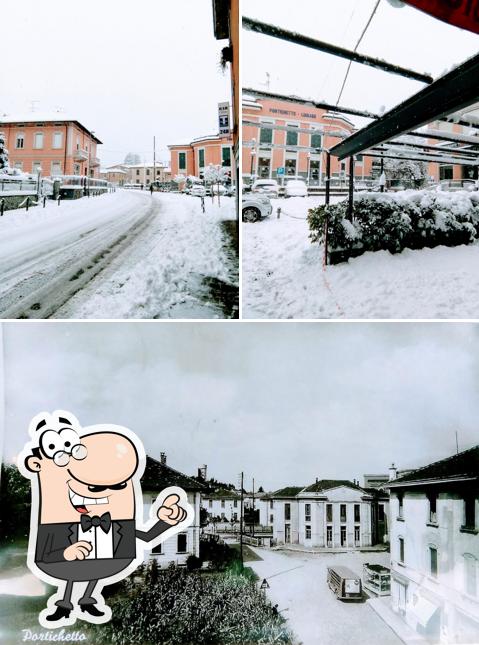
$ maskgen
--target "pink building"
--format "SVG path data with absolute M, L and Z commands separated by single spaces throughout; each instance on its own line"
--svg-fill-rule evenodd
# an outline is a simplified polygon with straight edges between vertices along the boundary
M 283 176 L 301 176 L 312 185 L 323 185 L 326 172 L 326 153 L 322 150 L 331 148 L 340 141 L 338 133 L 348 136 L 354 132 L 354 125 L 347 117 L 302 103 L 244 96 L 242 116 L 243 120 L 243 175 L 261 178 L 279 178 Z M 367 179 L 371 178 L 372 159 L 358 154 L 355 158 L 355 178 L 360 179 Z M 331 177 L 345 177 L 348 173 L 348 160 L 340 161 L 331 155 Z
M 231 135 L 213 135 L 195 139 L 191 143 L 182 145 L 174 144 L 168 146 L 171 157 L 171 176 L 173 180 L 178 175 L 202 177 L 204 169 L 211 164 L 216 166 L 220 165 L 232 174 L 232 152 L 233 140 Z
M 33 112 L 25 115 L 5 115 L 0 117 L 0 131 L 5 135 L 10 165 L 24 172 L 36 174 L 40 169 L 43 176 L 72 175 L 99 177 L 100 161 L 97 156 L 97 145 L 102 143 L 97 137 L 77 120 L 67 118 L 61 113 L 44 114 Z

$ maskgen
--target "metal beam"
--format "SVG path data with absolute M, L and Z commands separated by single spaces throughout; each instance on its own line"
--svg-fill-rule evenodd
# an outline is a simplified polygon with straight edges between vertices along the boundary
M 345 59 L 418 81 L 425 83 L 432 83 L 433 79 L 430 75 L 416 72 L 412 70 L 398 66 L 376 58 L 353 51 L 291 31 L 266 23 L 246 17 L 242 17 L 242 24 L 243 28 L 260 34 L 270 36 L 276 38 Z
M 331 152 L 340 159 L 362 152 L 366 149 L 429 123 L 473 104 L 479 100 L 479 85 L 477 81 L 479 74 L 479 55 L 476 55 L 388 112 L 374 122 L 363 128 L 332 148 Z
M 328 111 L 373 119 L 378 119 L 380 115 L 365 111 L 359 110 L 352 108 L 348 108 L 341 106 L 336 106 L 322 102 L 317 102 L 310 99 L 306 99 L 291 95 L 291 96 L 262 91 L 249 88 L 243 88 L 242 90 L 243 94 L 250 94 L 259 98 L 276 100 L 293 103 L 300 103 L 306 106 L 311 106 L 320 109 L 328 110 Z
M 463 134 L 457 133 L 445 133 L 439 130 L 434 130 L 432 129 L 427 131 L 428 133 L 427 138 L 430 138 L 440 140 L 452 141 L 460 143 L 468 143 L 472 144 L 479 145 L 479 137 L 477 136 Z
M 382 152 L 378 148 L 377 150 L 373 148 L 372 150 L 367 150 L 362 153 L 364 156 L 380 158 L 400 160 L 423 161 L 430 162 L 441 163 L 449 165 L 479 165 L 478 163 L 472 163 L 468 160 L 464 161 L 456 159 L 447 161 L 442 158 L 434 158 L 415 156 L 399 156 L 396 154 L 391 154 L 388 152 Z
M 422 144 L 412 142 L 394 141 L 388 141 L 385 145 L 406 148 L 412 148 L 420 150 L 431 150 L 435 152 L 463 155 L 475 157 L 479 156 L 479 150 L 459 148 L 452 148 L 448 146 L 444 146 Z

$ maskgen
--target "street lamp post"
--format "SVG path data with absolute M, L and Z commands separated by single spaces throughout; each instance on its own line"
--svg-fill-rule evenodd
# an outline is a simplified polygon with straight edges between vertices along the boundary
M 307 183 L 309 187 L 310 181 L 310 176 L 311 158 L 311 154 L 309 151 L 307 154 Z
M 255 164 L 256 150 L 255 145 L 256 147 L 256 140 L 254 137 L 252 140 L 251 158 L 251 162 L 250 171 L 251 178 L 253 181 L 253 175 L 255 168 Z

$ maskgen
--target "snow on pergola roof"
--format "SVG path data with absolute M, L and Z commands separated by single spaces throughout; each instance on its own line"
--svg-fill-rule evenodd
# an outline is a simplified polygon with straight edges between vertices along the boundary
M 425 132 L 414 132 L 415 129 L 438 120 L 450 121 L 473 128 L 479 124 L 479 118 L 473 114 L 470 118 L 466 115 L 476 109 L 479 98 L 479 86 L 477 82 L 479 67 L 479 55 L 471 58 L 436 80 L 426 74 L 422 74 L 384 61 L 366 56 L 272 25 L 243 17 L 243 28 L 305 47 L 318 50 L 391 73 L 421 81 L 428 84 L 425 88 L 381 116 L 353 108 L 330 105 L 310 99 L 303 99 L 296 96 L 281 95 L 247 88 L 243 90 L 247 95 L 259 98 L 274 98 L 279 100 L 299 102 L 345 114 L 361 116 L 371 119 L 371 123 L 355 132 L 330 149 L 329 153 L 341 159 L 371 152 L 371 156 L 381 156 L 375 147 L 379 145 L 390 144 L 401 135 L 422 136 L 429 139 L 463 142 L 466 135 L 455 135 L 451 133 Z M 444 149 L 429 154 L 419 147 L 414 150 L 414 155 L 420 154 L 423 161 L 438 161 L 438 157 Z M 405 154 L 400 155 L 388 150 L 390 158 L 406 159 Z M 454 162 L 463 163 L 455 156 L 456 150 L 448 147 L 447 152 L 454 156 Z M 479 144 L 479 137 L 469 136 L 468 144 Z M 471 165 L 475 165 L 476 154 L 472 150 Z M 409 143 L 408 147 L 410 154 L 414 145 Z M 448 158 L 440 161 L 451 162 Z

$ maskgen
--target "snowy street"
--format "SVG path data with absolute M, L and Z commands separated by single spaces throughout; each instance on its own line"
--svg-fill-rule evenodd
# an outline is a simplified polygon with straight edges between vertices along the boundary
M 324 202 L 322 197 L 272 199 L 273 213 L 268 219 L 257 223 L 243 225 L 243 317 L 249 318 L 479 318 L 479 244 L 418 250 L 407 250 L 393 256 L 388 251 L 369 252 L 348 262 L 328 267 L 323 271 L 323 248 L 311 244 L 306 218 L 308 209 Z M 281 218 L 277 220 L 276 211 L 279 206 L 282 210 Z M 337 202 L 345 197 L 333 197 Z
M 202 214 L 199 198 L 176 194 L 118 190 L 113 194 L 62 202 L 60 206 L 50 200 L 45 209 L 38 207 L 29 210 L 7 211 L 0 222 L 0 317 L 5 318 L 198 318 L 234 317 L 237 313 L 237 289 L 238 275 L 237 258 L 233 243 L 235 223 L 234 200 L 224 197 L 220 207 L 206 198 L 206 212 Z
M 266 578 L 270 587 L 266 592 L 268 597 L 273 604 L 278 604 L 278 609 L 284 617 L 302 645 L 335 645 L 339 643 L 354 642 L 354 645 L 398 645 L 402 642 L 372 609 L 364 602 L 345 602 L 338 600 L 329 588 L 326 581 L 327 567 L 334 564 L 346 566 L 361 575 L 363 562 L 388 563 L 389 553 L 364 553 L 318 554 L 284 552 L 250 547 L 263 560 L 248 562 L 260 579 Z

